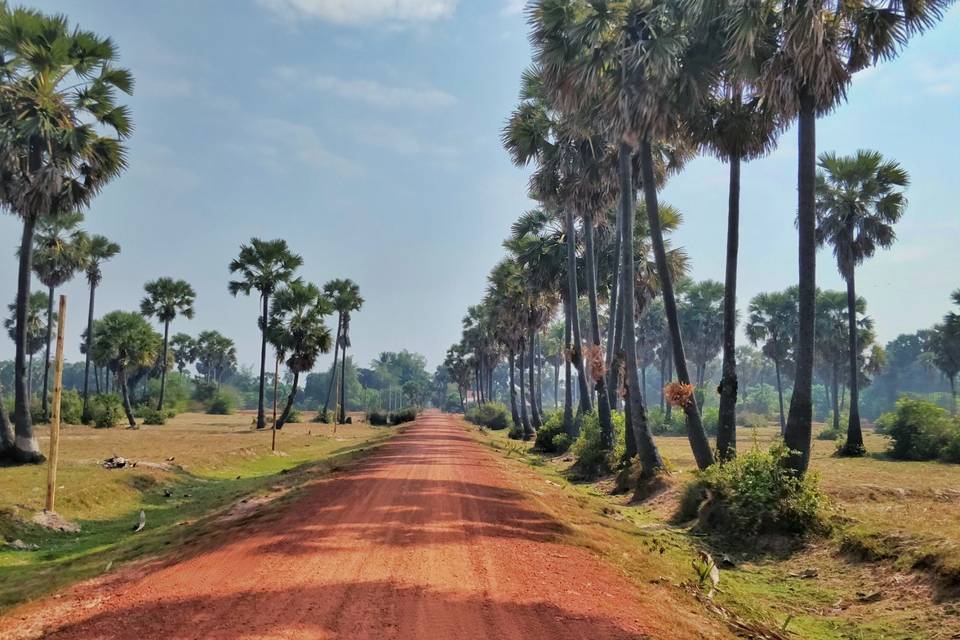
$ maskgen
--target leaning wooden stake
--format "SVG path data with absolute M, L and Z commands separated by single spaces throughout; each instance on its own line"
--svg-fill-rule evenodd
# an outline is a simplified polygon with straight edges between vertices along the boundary
M 272 444 L 271 449 L 274 453 L 276 451 L 277 411 L 278 389 L 279 358 L 276 358 L 275 363 L 275 372 L 273 396 L 273 412 L 272 435 Z
M 61 416 L 61 408 L 64 338 L 64 333 L 66 309 L 66 296 L 61 295 L 59 299 L 58 326 L 56 345 L 52 411 L 52 418 L 50 428 L 50 447 L 48 465 L 46 507 L 46 511 L 53 512 L 55 508 L 56 486 L 56 480 L 59 450 L 59 443 Z

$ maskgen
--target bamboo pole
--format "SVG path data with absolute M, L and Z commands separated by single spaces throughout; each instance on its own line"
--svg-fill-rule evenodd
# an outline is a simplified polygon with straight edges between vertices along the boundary
M 279 364 L 280 360 L 278 356 L 275 360 L 275 373 L 273 395 L 273 412 L 272 435 L 272 442 L 271 449 L 274 453 L 276 450 L 277 413 L 278 391 L 278 384 Z
M 66 295 L 60 295 L 59 302 L 57 338 L 56 342 L 52 413 L 50 429 L 50 445 L 47 480 L 46 511 L 53 512 L 55 508 L 57 467 L 59 454 L 59 443 L 61 416 L 62 382 L 63 366 L 64 334 L 66 307 Z

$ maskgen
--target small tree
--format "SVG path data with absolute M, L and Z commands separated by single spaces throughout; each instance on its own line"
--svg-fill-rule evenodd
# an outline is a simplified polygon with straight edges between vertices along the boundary
M 151 366 L 155 361 L 161 349 L 162 339 L 142 316 L 133 312 L 113 311 L 94 323 L 92 349 L 92 357 L 95 363 L 105 367 L 116 375 L 126 415 L 131 428 L 136 428 L 137 424 L 133 413 L 128 385 L 128 376 L 140 369 Z
M 191 285 L 183 280 L 175 280 L 164 277 L 145 284 L 144 288 L 147 294 L 141 302 L 141 313 L 147 317 L 154 317 L 164 325 L 163 346 L 160 369 L 161 381 L 157 410 L 162 411 L 164 402 L 169 343 L 169 330 L 171 322 L 179 315 L 191 320 L 194 314 L 193 304 L 195 299 L 195 293 Z

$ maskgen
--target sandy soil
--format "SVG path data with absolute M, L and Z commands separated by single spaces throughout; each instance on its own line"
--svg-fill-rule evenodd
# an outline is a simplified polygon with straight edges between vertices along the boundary
M 435 413 L 427 414 L 356 467 L 315 483 L 302 497 L 267 517 L 233 525 L 225 539 L 198 549 L 185 549 L 175 558 L 115 574 L 14 611 L 0 623 L 1 638 L 39 637 L 62 640 L 169 638 L 276 639 L 284 638 L 568 640 L 579 639 L 696 638 L 695 622 L 675 620 L 655 592 L 642 591 L 584 549 L 557 541 L 566 526 L 536 508 L 490 451 L 474 441 L 454 418 Z

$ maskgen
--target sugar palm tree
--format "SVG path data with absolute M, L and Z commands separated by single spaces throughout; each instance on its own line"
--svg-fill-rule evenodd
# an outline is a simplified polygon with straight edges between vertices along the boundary
M 82 250 L 84 263 L 83 267 L 89 288 L 89 295 L 86 336 L 91 336 L 94 318 L 95 292 L 102 280 L 102 264 L 120 253 L 120 246 L 101 235 L 87 236 Z M 89 380 L 91 357 L 91 350 L 88 344 L 84 350 L 85 358 L 83 396 L 83 421 L 88 422 L 90 418 L 89 405 Z
M 202 331 L 198 336 L 194 344 L 193 353 L 198 373 L 209 383 L 214 383 L 219 387 L 225 375 L 237 367 L 236 349 L 234 341 L 214 330 Z
M 41 402 L 43 421 L 49 420 L 49 405 L 48 392 L 53 309 L 55 289 L 72 279 L 77 271 L 82 268 L 84 259 L 85 234 L 78 228 L 83 219 L 83 215 L 79 213 L 71 213 L 51 218 L 42 218 L 38 224 L 34 242 L 33 270 L 42 284 L 48 288 L 47 315 Z
M 186 368 L 191 364 L 196 361 L 197 342 L 189 335 L 185 333 L 176 333 L 170 340 L 170 349 L 179 374 L 184 375 Z
M 951 0 L 926 0 L 922 2 L 904 2 L 900 0 L 807 0 L 792 2 L 731 2 L 722 19 L 729 21 L 727 48 L 736 62 L 754 61 L 759 51 L 762 55 L 756 85 L 765 103 L 786 120 L 796 117 L 798 121 L 798 198 L 797 215 L 799 262 L 798 295 L 799 328 L 796 349 L 796 371 L 784 443 L 792 452 L 790 467 L 805 473 L 809 463 L 812 429 L 812 383 L 815 341 L 816 267 L 816 162 L 816 118 L 834 109 L 845 99 L 853 74 L 878 62 L 894 58 L 911 37 L 933 27 L 941 18 Z
M 786 428 L 786 422 L 783 397 L 782 373 L 785 366 L 793 357 L 798 326 L 797 297 L 796 288 L 782 292 L 759 293 L 750 301 L 748 318 L 745 330 L 749 341 L 755 346 L 760 346 L 762 353 L 774 363 L 779 405 L 779 415 L 781 434 Z
M 951 311 L 944 318 L 943 322 L 935 327 L 931 333 L 927 348 L 934 366 L 948 378 L 951 390 L 951 415 L 957 415 L 957 395 L 956 380 L 960 372 L 960 314 Z M 952 299 L 955 305 L 960 305 L 960 288 L 952 293 Z
M 117 104 L 117 92 L 131 93 L 134 81 L 129 71 L 115 65 L 118 51 L 112 41 L 89 31 L 71 27 L 63 15 L 47 15 L 32 9 L 12 8 L 0 4 L 0 87 L 0 140 L 3 148 L 0 185 L 0 202 L 23 221 L 19 255 L 16 311 L 15 406 L 14 417 L 16 437 L 13 454 L 20 462 L 38 462 L 43 459 L 34 436 L 27 394 L 27 318 L 33 266 L 34 231 L 41 217 L 54 217 L 86 207 L 103 186 L 126 167 L 123 140 L 133 131 L 127 107 Z
M 131 312 L 115 311 L 107 314 L 93 324 L 92 357 L 95 362 L 115 374 L 130 428 L 136 428 L 137 424 L 132 409 L 128 380 L 129 376 L 138 370 L 152 365 L 156 360 L 161 348 L 162 339 L 142 316 Z
M 280 239 L 267 241 L 252 237 L 250 244 L 241 246 L 239 256 L 230 263 L 229 268 L 231 274 L 239 275 L 239 279 L 230 281 L 227 289 L 235 296 L 241 293 L 249 296 L 254 290 L 259 293 L 262 309 L 258 322 L 261 333 L 261 347 L 257 423 L 257 429 L 263 429 L 266 425 L 264 409 L 264 391 L 267 341 L 266 328 L 269 316 L 270 300 L 277 288 L 291 280 L 294 273 L 303 263 L 302 257 L 291 252 L 285 240 Z
M 349 345 L 349 328 L 350 314 L 361 308 L 364 301 L 360 296 L 358 285 L 349 279 L 335 279 L 326 283 L 323 288 L 323 293 L 332 304 L 334 309 L 338 314 L 338 325 L 336 339 L 334 344 L 335 354 L 327 395 L 323 410 L 323 415 L 327 415 L 331 396 L 337 377 L 338 354 L 342 352 L 340 379 L 343 386 L 342 378 L 345 370 L 346 349 Z M 335 419 L 339 422 L 345 422 L 345 409 L 342 404 L 345 399 L 341 389 L 341 407 Z
M 45 315 L 48 300 L 47 293 L 40 291 L 34 291 L 28 299 L 27 330 L 27 379 L 28 383 L 27 396 L 32 402 L 33 394 L 33 357 L 43 349 L 47 328 L 47 322 Z M 11 340 L 16 340 L 17 312 L 16 301 L 8 306 L 11 315 L 4 321 L 4 325 L 7 330 Z M 49 321 L 55 324 L 58 320 L 58 315 L 55 311 Z
M 276 291 L 270 312 L 268 331 L 278 346 L 278 351 L 287 356 L 286 364 L 293 374 L 291 390 L 282 414 L 276 421 L 276 429 L 282 428 L 289 418 L 297 391 L 300 375 L 313 369 L 319 354 L 328 352 L 332 345 L 331 334 L 324 322 L 324 317 L 334 311 L 331 303 L 315 285 L 295 280 Z
M 194 313 L 193 304 L 196 296 L 194 290 L 190 284 L 183 280 L 176 280 L 167 277 L 163 277 L 145 284 L 144 289 L 147 295 L 143 298 L 140 305 L 141 313 L 146 317 L 155 317 L 164 326 L 160 373 L 161 380 L 157 411 L 163 411 L 169 342 L 169 331 L 171 323 L 178 315 L 192 320 Z
M 893 226 L 902 216 L 906 206 L 903 190 L 909 183 L 909 175 L 897 162 L 884 160 L 879 152 L 860 150 L 853 156 L 841 157 L 828 153 L 820 155 L 816 189 L 817 203 L 817 241 L 819 245 L 831 244 L 839 271 L 847 286 L 850 409 L 846 443 L 843 450 L 845 455 L 861 455 L 865 452 L 859 414 L 859 348 L 857 340 L 855 269 L 880 248 L 889 248 L 895 240 Z
M 508 379 L 511 414 L 514 425 L 520 428 L 525 426 L 517 403 L 516 382 L 515 377 L 517 353 L 523 338 L 524 329 L 520 320 L 521 314 L 520 305 L 522 290 L 522 276 L 521 267 L 516 258 L 510 257 L 502 260 L 493 268 L 488 278 L 488 286 L 485 304 L 488 308 L 493 336 L 506 347 L 508 354 Z M 523 386 L 523 378 L 521 374 L 519 383 Z M 523 415 L 527 414 L 524 407 Z

